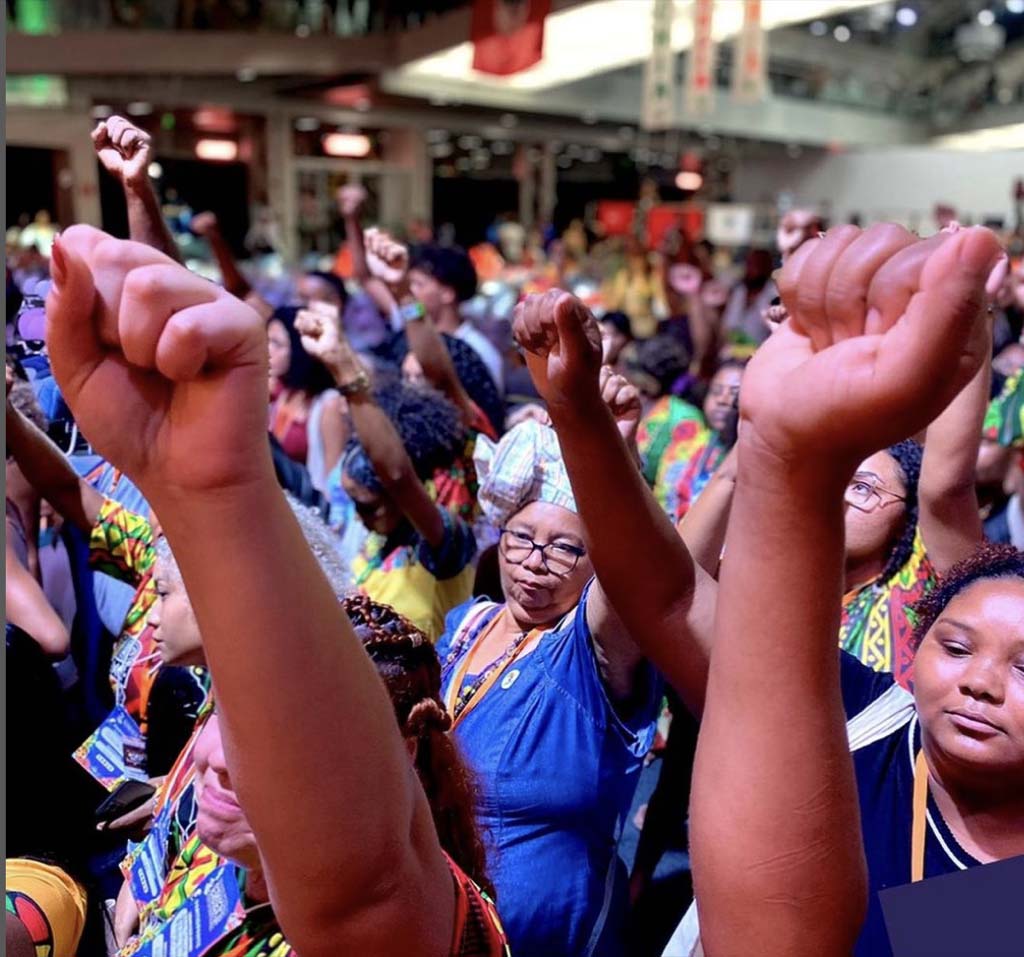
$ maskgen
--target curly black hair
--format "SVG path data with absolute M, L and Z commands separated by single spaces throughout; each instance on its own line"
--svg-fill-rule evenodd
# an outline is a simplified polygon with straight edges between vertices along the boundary
M 324 365 L 308 354 L 302 345 L 301 338 L 295 326 L 298 307 L 287 306 L 276 309 L 268 322 L 279 321 L 288 333 L 291 348 L 289 368 L 281 379 L 286 388 L 305 391 L 314 397 L 335 385 L 333 378 Z
M 639 341 L 636 347 L 635 359 L 627 361 L 627 365 L 656 381 L 663 395 L 669 393 L 678 379 L 686 373 L 691 361 L 691 355 L 684 345 L 675 337 L 665 334 L 660 334 L 651 338 Z
M 906 490 L 904 525 L 901 533 L 891 550 L 883 572 L 880 581 L 888 581 L 911 558 L 917 531 L 919 510 L 918 489 L 924 448 L 916 441 L 908 439 L 889 447 L 886 451 L 895 461 Z
M 916 620 L 910 646 L 916 650 L 927 633 L 950 602 L 970 585 L 980 580 L 1024 578 L 1024 552 L 1011 545 L 997 544 L 986 542 L 975 550 L 972 554 L 955 565 L 942 577 L 937 586 L 911 607 Z
M 440 393 L 428 387 L 407 385 L 399 381 L 374 390 L 374 399 L 395 426 L 417 475 L 424 480 L 430 477 L 436 469 L 449 465 L 465 447 L 466 433 L 457 409 Z M 371 491 L 380 492 L 383 487 L 366 452 L 356 435 L 348 443 L 343 460 L 343 469 L 354 480 Z
M 434 244 L 425 244 L 411 249 L 410 270 L 419 270 L 431 276 L 439 283 L 452 289 L 458 302 L 465 302 L 477 294 L 478 276 L 472 261 L 466 251 L 457 246 L 442 246 Z

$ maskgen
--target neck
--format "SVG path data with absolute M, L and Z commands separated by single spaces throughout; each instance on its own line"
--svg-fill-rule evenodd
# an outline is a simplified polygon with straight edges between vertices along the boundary
M 930 791 L 943 818 L 962 847 L 979 861 L 986 863 L 1024 854 L 1024 784 L 1018 776 L 1007 782 L 1002 774 L 972 775 L 968 779 L 951 771 L 936 771 L 941 762 L 930 755 L 927 739 L 923 739 L 930 777 Z
M 452 335 L 457 331 L 462 322 L 461 318 L 457 310 L 452 307 L 446 306 L 441 308 L 435 320 L 435 325 L 439 331 Z
M 261 867 L 247 869 L 246 878 L 245 893 L 248 898 L 256 903 L 266 903 L 270 901 L 269 894 L 263 872 Z
M 845 570 L 845 577 L 844 588 L 847 592 L 863 585 L 879 577 L 884 570 L 885 562 L 883 558 L 872 556 L 864 558 L 855 558 L 847 555 Z

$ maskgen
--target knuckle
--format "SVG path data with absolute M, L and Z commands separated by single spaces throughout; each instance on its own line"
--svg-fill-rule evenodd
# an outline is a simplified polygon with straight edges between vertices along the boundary
M 162 267 L 150 267 L 146 266 L 132 270 L 125 279 L 124 290 L 126 296 L 141 301 L 149 301 L 159 298 L 165 293 L 166 288 Z

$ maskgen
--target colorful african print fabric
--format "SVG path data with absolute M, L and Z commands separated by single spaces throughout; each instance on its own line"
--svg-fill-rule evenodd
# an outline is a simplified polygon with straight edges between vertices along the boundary
M 106 497 L 90 536 L 90 563 L 94 569 L 134 586 L 136 591 L 113 649 L 110 676 L 116 704 L 122 705 L 146 733 L 146 709 L 148 698 L 160 661 L 153 639 L 153 630 L 148 624 L 148 615 L 157 597 L 153 573 L 156 556 L 151 525 L 143 516 L 128 510 L 112 499 Z
M 649 485 L 653 487 L 656 481 L 663 456 L 671 441 L 673 432 L 680 423 L 689 420 L 703 422 L 702 414 L 695 406 L 675 396 L 668 395 L 660 398 L 643 418 L 638 429 L 637 444 L 643 466 L 643 473 Z
M 983 436 L 1004 446 L 1024 447 L 1024 369 L 1020 369 L 1007 379 L 1001 392 L 988 406 L 983 429 Z
M 199 957 L 292 957 L 295 953 L 282 934 L 270 904 L 264 904 L 246 911 L 242 923 L 204 951 Z
M 431 498 L 457 518 L 472 524 L 479 515 L 477 496 L 479 484 L 473 457 L 478 437 L 482 434 L 493 441 L 497 440 L 496 432 L 484 412 L 474 403 L 474 416 L 469 424 L 466 443 L 462 452 L 448 467 L 438 468 L 425 484 Z
M 844 597 L 840 633 L 840 647 L 857 658 L 864 664 L 878 672 L 891 672 L 901 685 L 908 687 L 912 679 L 913 649 L 910 642 L 914 626 L 911 608 L 936 583 L 936 575 L 918 530 L 915 536 L 912 553 L 904 565 L 887 580 L 877 579 L 850 592 Z
M 728 453 L 718 434 L 707 427 L 702 416 L 698 412 L 698 418 L 684 418 L 675 425 L 661 459 L 653 493 L 674 523 L 681 520 L 699 496 L 714 472 Z

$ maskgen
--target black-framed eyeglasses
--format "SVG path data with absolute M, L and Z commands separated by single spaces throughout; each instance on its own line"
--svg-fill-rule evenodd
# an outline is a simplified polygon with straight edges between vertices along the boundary
M 506 560 L 513 564 L 519 565 L 524 564 L 535 551 L 539 551 L 543 565 L 549 573 L 562 577 L 570 575 L 576 568 L 580 559 L 586 555 L 586 549 L 557 541 L 543 545 L 534 542 L 528 535 L 505 528 L 501 528 L 501 553 Z
M 855 476 L 849 483 L 844 496 L 846 503 L 863 512 L 871 512 L 886 502 L 886 497 L 891 501 L 897 501 L 906 502 L 906 496 L 901 495 L 864 476 Z

